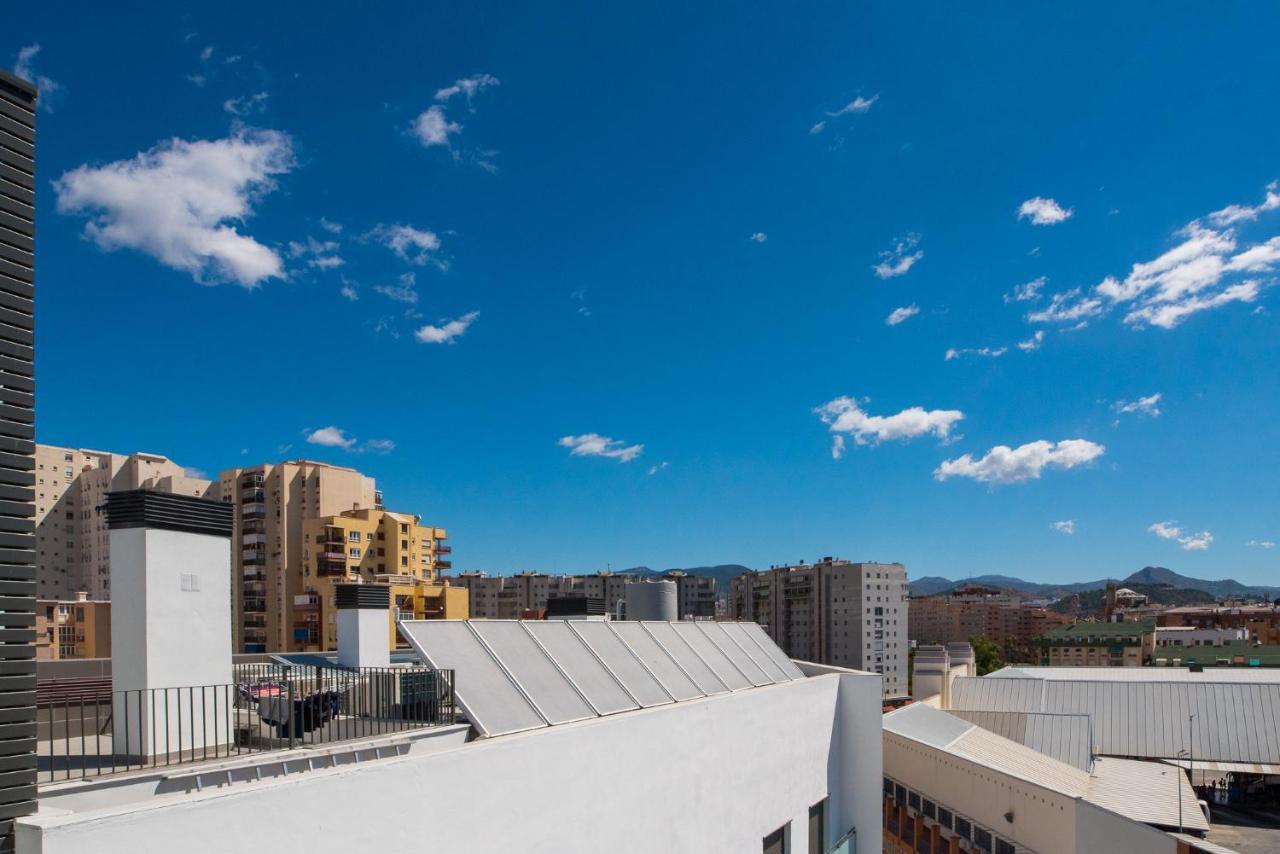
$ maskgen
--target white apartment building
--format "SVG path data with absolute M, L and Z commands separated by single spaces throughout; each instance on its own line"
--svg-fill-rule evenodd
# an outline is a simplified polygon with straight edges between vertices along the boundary
M 143 453 L 125 455 L 102 451 L 36 444 L 36 506 L 37 598 L 66 601 L 85 591 L 91 600 L 110 600 L 110 562 L 105 517 L 102 511 L 108 492 L 143 488 L 199 497 L 210 496 L 212 481 L 188 476 L 187 469 L 163 456 Z
M 745 574 L 733 580 L 729 604 L 731 619 L 754 621 L 765 627 L 771 637 L 793 658 L 883 674 L 884 697 L 906 697 L 908 680 L 908 581 L 905 566 L 897 563 L 856 563 L 828 556 L 815 563 L 781 567 Z

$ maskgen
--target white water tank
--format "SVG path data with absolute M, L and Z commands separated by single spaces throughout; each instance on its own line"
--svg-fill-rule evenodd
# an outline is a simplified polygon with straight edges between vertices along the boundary
M 659 581 L 639 581 L 627 584 L 625 589 L 626 597 L 626 620 L 674 621 L 679 619 L 678 608 L 677 586 L 674 581 L 663 580 Z

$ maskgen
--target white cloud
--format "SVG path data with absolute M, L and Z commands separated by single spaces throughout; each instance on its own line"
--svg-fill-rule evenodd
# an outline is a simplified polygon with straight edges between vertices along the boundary
M 415 336 L 418 341 L 424 343 L 451 343 L 457 338 L 465 334 L 469 327 L 479 316 L 479 311 L 472 311 L 458 318 L 445 322 L 441 325 L 425 325 L 416 330 Z
M 1065 535 L 1074 535 L 1076 528 L 1076 524 L 1074 520 L 1059 520 L 1051 523 L 1050 527 L 1054 530 Z
M 1280 208 L 1280 194 L 1277 182 L 1273 182 L 1267 185 L 1263 202 L 1255 206 L 1230 205 L 1222 209 L 1209 214 L 1208 218 L 1211 223 L 1217 226 L 1228 226 L 1241 222 L 1255 221 L 1261 213 Z
M 37 42 L 19 49 L 13 71 L 15 75 L 35 85 L 39 93 L 39 108 L 47 112 L 53 112 L 56 104 L 62 93 L 62 86 L 54 80 L 46 76 L 38 74 L 34 69 L 33 60 L 42 48 Z
M 994 484 L 1011 484 L 1039 478 L 1045 468 L 1070 469 L 1092 462 L 1105 453 L 1105 446 L 1083 439 L 1070 439 L 1057 442 L 1038 440 L 1013 448 L 1003 445 L 994 447 L 977 461 L 968 453 L 956 459 L 944 461 L 933 473 L 939 482 L 952 477 L 968 477 L 980 482 Z
M 1015 286 L 1012 293 L 1003 295 L 1004 303 L 1033 301 L 1040 298 L 1042 290 L 1047 282 L 1047 277 L 1042 276 L 1032 280 Z
M 308 443 L 326 447 L 333 447 L 349 449 L 355 445 L 356 439 L 350 436 L 342 429 L 332 425 L 327 427 L 320 428 L 306 433 L 305 439 Z
M 1211 295 L 1183 298 L 1180 302 L 1160 304 L 1149 304 L 1128 313 L 1125 317 L 1125 321 L 1133 325 L 1142 325 L 1146 324 L 1166 329 L 1172 329 L 1178 325 L 1189 315 L 1204 310 L 1214 308 L 1234 302 L 1253 303 L 1261 290 L 1257 281 L 1245 281 L 1230 286 L 1219 292 Z
M 1162 398 L 1162 393 L 1156 393 L 1151 395 L 1139 398 L 1133 401 L 1118 401 L 1112 405 L 1113 410 L 1119 414 L 1135 414 L 1156 417 L 1160 416 L 1159 404 Z
M 1100 315 L 1104 311 L 1102 300 L 1095 297 L 1080 298 L 1081 288 L 1076 288 L 1053 296 L 1048 307 L 1026 314 L 1026 320 L 1031 323 L 1060 323 L 1077 322 Z
M 872 267 L 876 276 L 883 279 L 901 276 L 907 273 L 924 255 L 923 250 L 915 250 L 919 240 L 919 236 L 915 234 L 908 234 L 897 242 L 893 248 L 880 253 L 881 261 Z
M 849 434 L 857 445 L 877 444 L 882 441 L 904 440 L 930 435 L 946 440 L 955 424 L 965 417 L 959 410 L 926 410 L 919 406 L 911 407 L 889 416 L 870 415 L 861 409 L 858 402 L 849 397 L 838 397 L 813 410 L 829 428 L 830 432 Z
M 416 117 L 411 128 L 412 133 L 424 147 L 441 146 L 448 146 L 450 142 L 450 136 L 461 131 L 463 126 L 447 119 L 442 108 L 438 105 L 433 105 Z
M 207 61 L 211 59 L 214 51 L 214 46 L 207 46 L 200 52 L 200 59 L 203 61 Z
M 1022 202 L 1018 210 L 1018 220 L 1027 218 L 1035 225 L 1050 225 L 1060 223 L 1071 217 L 1074 211 L 1070 208 L 1064 208 L 1055 200 L 1051 198 L 1035 197 Z
M 266 103 L 270 94 L 264 91 L 255 94 L 236 98 L 230 98 L 223 102 L 223 107 L 225 111 L 237 116 L 245 116 L 263 112 L 266 108 Z
M 825 121 L 818 121 L 810 128 L 809 133 L 812 135 L 820 134 L 825 129 L 826 123 Z
M 1008 352 L 1008 347 L 1000 346 L 1002 347 L 962 348 L 951 348 L 946 351 L 944 355 L 944 361 L 950 361 L 969 356 L 974 356 L 988 358 L 1000 358 Z
M 359 300 L 358 290 L 357 286 L 353 283 L 344 280 L 344 284 L 339 293 L 346 299 L 353 302 Z
M 54 181 L 58 210 L 63 213 L 89 213 L 91 217 L 84 234 L 106 251 L 127 247 L 146 253 L 169 267 L 190 273 L 200 283 L 230 280 L 248 288 L 285 275 L 282 260 L 275 251 L 237 230 L 237 226 L 253 214 L 256 203 L 275 188 L 274 176 L 289 172 L 295 165 L 291 138 L 282 132 L 266 130 L 240 130 L 223 140 L 170 140 L 127 160 L 96 167 L 82 165 Z
M 863 114 L 869 111 L 879 98 L 879 93 L 868 99 L 859 96 L 837 111 L 826 113 L 830 117 L 836 117 L 847 114 Z
M 1274 541 L 1266 540 L 1251 540 L 1246 543 L 1247 547 L 1267 549 L 1271 549 L 1275 548 L 1276 544 Z
M 486 88 L 499 86 L 501 82 L 495 77 L 487 73 L 475 75 L 456 81 L 453 85 L 439 89 L 435 94 L 434 98 L 438 101 L 447 101 L 460 93 L 465 95 L 468 102 L 478 93 Z
M 767 241 L 768 237 L 766 233 L 762 232 L 756 232 L 751 235 L 749 239 L 754 242 L 759 243 L 763 243 Z
M 833 459 L 838 460 L 842 459 L 845 454 L 845 437 L 837 433 L 833 438 L 831 450 L 831 455 Z
M 1155 522 L 1146 530 L 1162 539 L 1177 542 L 1183 550 L 1198 551 L 1207 550 L 1213 540 L 1213 536 L 1208 530 L 1193 534 L 1185 531 L 1173 521 Z
M 560 438 L 558 444 L 562 447 L 570 448 L 571 456 L 596 456 L 618 460 L 623 463 L 633 460 L 643 452 L 644 445 L 640 444 L 627 445 L 620 441 L 594 433 L 589 433 L 575 436 L 571 435 Z
M 381 454 L 389 453 L 396 448 L 396 443 L 388 439 L 372 439 L 365 442 L 362 450 L 374 453 Z
M 417 304 L 419 297 L 416 288 L 416 277 L 412 272 L 403 274 L 399 278 L 399 285 L 375 285 L 373 290 L 395 301 L 407 304 Z
M 1019 342 L 1015 345 L 1024 352 L 1031 352 L 1039 349 L 1042 345 L 1045 335 L 1044 330 L 1037 330 L 1030 338 Z
M 343 226 L 339 223 L 331 221 L 322 216 L 319 221 L 320 226 L 326 231 L 332 234 L 341 234 L 343 230 Z
M 648 469 L 647 473 L 650 477 L 660 472 L 665 470 L 669 467 L 669 463 L 665 460 L 660 463 L 652 466 Z
M 912 305 L 895 308 L 888 316 L 885 321 L 886 325 L 895 326 L 918 314 L 920 310 L 916 304 L 910 304 Z
M 446 264 L 438 259 L 435 255 L 442 245 L 439 236 L 434 232 L 400 224 L 386 225 L 379 224 L 370 234 L 404 261 L 417 265 L 432 263 L 443 268 Z
M 202 74 L 191 74 L 186 75 L 188 80 L 199 88 L 203 88 L 207 82 L 207 78 Z
M 345 263 L 343 259 L 335 254 L 341 246 L 335 241 L 319 241 L 309 235 L 305 242 L 290 241 L 287 248 L 289 257 L 295 259 L 305 258 L 308 266 L 320 269 L 333 269 L 341 266 Z

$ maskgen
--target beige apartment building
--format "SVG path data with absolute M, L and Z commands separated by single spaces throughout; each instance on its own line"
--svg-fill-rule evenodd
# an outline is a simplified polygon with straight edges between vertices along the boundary
M 678 619 L 713 619 L 715 615 L 715 578 L 674 571 L 657 576 L 639 576 L 628 573 L 602 572 L 585 575 L 554 575 L 532 572 L 525 572 L 504 576 L 491 576 L 482 572 L 466 572 L 454 579 L 454 583 L 468 588 L 471 617 L 482 619 L 515 619 L 545 611 L 549 599 L 573 596 L 604 600 L 607 613 L 616 614 L 625 601 L 627 585 L 643 578 L 674 581 L 677 587 Z
M 38 600 L 36 611 L 36 660 L 52 660 L 109 658 L 111 654 L 111 603 L 107 601 L 91 601 L 84 591 L 69 601 Z
M 217 487 L 220 499 L 235 506 L 232 551 L 233 577 L 233 648 L 238 652 L 253 653 L 300 650 L 304 645 L 293 642 L 293 602 L 307 591 L 304 567 L 304 522 L 356 509 L 383 509 L 374 480 L 354 469 L 301 459 L 222 471 Z
M 1031 663 L 1038 661 L 1040 656 L 1037 640 L 1053 628 L 1071 623 L 1071 617 L 1041 607 L 1029 606 L 1019 599 L 1002 591 L 977 585 L 967 585 L 950 593 L 911 599 L 908 620 L 908 638 L 917 644 L 942 644 L 967 641 L 984 637 L 995 642 L 1001 648 L 1005 661 Z
M 828 557 L 818 562 L 742 574 L 733 580 L 729 603 L 731 619 L 758 622 L 791 658 L 881 673 L 885 698 L 907 695 L 908 623 L 908 598 L 907 574 L 903 564 L 859 563 Z
M 333 585 L 357 580 L 391 585 L 393 601 L 411 617 L 438 609 L 440 618 L 460 619 L 468 616 L 465 590 L 446 588 L 438 583 L 440 571 L 451 567 L 445 529 L 422 525 L 419 516 L 368 508 L 363 508 L 303 521 L 302 573 L 304 590 L 290 602 L 291 646 L 307 651 L 337 649 L 335 594 Z
M 110 600 L 109 539 L 103 509 L 107 492 L 141 488 L 204 497 L 211 496 L 212 482 L 189 476 L 185 468 L 163 456 L 143 453 L 124 455 L 101 451 L 37 444 L 35 458 L 37 598 L 48 600 L 70 600 L 83 591 L 92 600 Z
M 1154 619 L 1133 622 L 1094 622 L 1082 621 L 1048 631 L 1039 641 L 1042 648 L 1040 664 L 1047 666 L 1095 667 L 1139 667 L 1151 665 L 1155 651 L 1156 625 Z

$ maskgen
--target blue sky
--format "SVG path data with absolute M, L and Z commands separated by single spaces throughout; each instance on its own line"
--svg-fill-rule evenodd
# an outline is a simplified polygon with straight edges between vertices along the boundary
M 9 10 L 0 51 L 47 93 L 39 129 L 39 439 L 49 443 L 162 453 L 202 471 L 303 456 L 355 466 L 377 477 L 389 505 L 450 529 L 458 569 L 569 571 L 732 562 L 760 566 L 830 555 L 905 562 L 912 577 L 1000 572 L 1042 581 L 1121 576 L 1152 563 L 1194 575 L 1276 583 L 1280 524 L 1275 423 L 1280 419 L 1280 339 L 1273 283 L 1280 263 L 1280 154 L 1273 44 L 1279 12 L 1263 5 L 1208 9 L 1075 4 L 1066 9 L 844 4 L 666 7 L 379 4 L 376 15 L 313 9 L 312 4 L 122 5 L 44 3 Z

